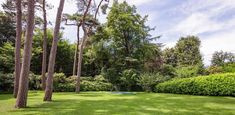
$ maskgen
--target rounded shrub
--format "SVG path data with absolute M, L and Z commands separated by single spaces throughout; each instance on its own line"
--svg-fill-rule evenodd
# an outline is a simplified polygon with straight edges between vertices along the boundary
M 161 93 L 170 93 L 183 94 L 202 95 L 221 96 L 235 96 L 235 73 L 228 73 L 224 74 L 217 74 L 206 76 L 202 76 L 190 78 L 177 79 L 173 79 L 173 80 L 158 84 L 155 88 L 155 91 Z
M 14 75 L 12 74 L 6 74 L 0 73 L 0 90 L 1 94 L 2 92 L 6 93 L 10 93 L 13 92 L 14 84 Z
M 91 81 L 81 81 L 81 91 L 111 91 L 112 89 L 112 84 L 110 83 L 101 82 Z

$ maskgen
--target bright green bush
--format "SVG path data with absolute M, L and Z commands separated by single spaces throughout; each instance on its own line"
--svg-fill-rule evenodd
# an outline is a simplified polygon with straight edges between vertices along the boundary
M 156 92 L 167 93 L 187 94 L 198 95 L 203 95 L 222 96 L 235 96 L 235 73 L 227 73 L 225 74 L 217 74 L 206 76 L 202 76 L 190 78 L 176 79 L 162 83 L 156 85 L 155 90 Z
M 93 77 L 95 78 L 91 77 L 88 77 L 81 79 L 81 84 L 80 88 L 81 86 L 81 91 L 111 91 L 112 89 L 112 84 L 107 82 L 107 81 L 102 75 L 98 75 L 98 76 Z
M 235 63 L 228 63 L 226 64 L 222 67 L 224 72 L 226 72 L 235 73 Z
M 80 80 L 83 81 L 84 80 L 91 81 L 95 80 L 91 77 L 81 77 Z M 75 77 L 77 77 L 76 75 Z
M 81 91 L 111 91 L 112 89 L 112 84 L 111 83 L 107 83 L 94 81 L 93 82 L 91 81 L 81 81 Z
M 181 67 L 177 67 L 176 71 L 176 75 L 178 75 L 175 77 L 182 78 L 186 78 L 194 76 L 197 76 L 199 72 L 199 67 L 197 66 L 183 66 Z

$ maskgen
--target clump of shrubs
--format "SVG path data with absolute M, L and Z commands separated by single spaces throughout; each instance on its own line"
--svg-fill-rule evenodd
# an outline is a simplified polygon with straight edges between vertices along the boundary
M 183 94 L 202 95 L 221 96 L 235 96 L 235 73 L 227 73 L 225 74 L 217 74 L 206 76 L 202 76 L 190 78 L 177 79 L 173 79 L 173 80 L 158 84 L 155 88 L 156 88 L 155 91 L 161 93 L 170 93 Z
M 147 92 L 151 92 L 155 90 L 154 89 L 155 85 L 168 80 L 172 78 L 169 76 L 164 76 L 158 73 L 145 73 L 140 75 L 138 81 L 137 79 L 138 85 L 139 85 L 141 86 L 143 90 Z
M 93 78 L 94 77 L 81 77 L 80 90 L 83 91 L 108 91 L 112 90 L 112 84 L 107 82 L 107 80 L 102 76 L 100 75 Z M 54 82 L 53 87 L 54 85 L 54 91 L 59 92 L 71 92 L 75 91 L 76 83 L 76 76 L 72 76 L 67 78 L 63 73 L 56 73 L 58 74 L 54 74 Z
M 94 77 L 81 77 L 81 81 L 80 88 L 81 86 L 81 91 L 111 91 L 113 88 L 112 84 L 108 82 L 107 81 L 102 75 L 100 75 L 93 78 Z M 67 76 L 63 73 L 55 73 L 53 77 L 53 90 L 56 92 L 71 92 L 75 91 L 76 83 L 76 76 L 66 77 Z M 12 93 L 14 88 L 14 75 L 12 74 L 6 74 L 0 73 L 0 92 L 3 93 Z M 41 90 L 41 75 L 36 75 L 32 73 L 30 73 L 29 78 L 29 89 L 32 90 Z
M 200 66 L 196 65 L 198 66 L 181 66 L 177 67 L 176 72 L 176 77 L 179 78 L 186 78 L 199 76 L 197 75 L 199 74 L 201 70 Z
M 0 92 L 3 93 L 9 93 L 13 92 L 14 82 L 14 75 L 12 74 L 6 74 L 0 73 Z
M 12 93 L 14 88 L 14 74 L 11 73 L 9 74 L 10 73 L 6 74 L 0 73 L 0 92 L 7 93 Z M 30 73 L 29 76 L 29 89 L 32 90 L 36 90 L 40 89 L 41 79 L 40 81 L 40 76 L 38 75 L 36 75 L 32 73 Z
M 223 67 L 219 66 L 211 66 L 206 69 L 206 74 L 211 75 L 209 74 L 214 74 L 223 73 Z

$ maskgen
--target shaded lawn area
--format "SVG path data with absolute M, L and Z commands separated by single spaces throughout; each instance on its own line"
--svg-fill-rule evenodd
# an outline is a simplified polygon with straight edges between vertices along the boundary
M 11 94 L 0 94 L 0 115 L 6 115 L 10 114 L 17 115 L 23 114 L 32 115 L 36 114 L 37 115 L 41 114 L 50 115 L 61 115 L 59 114 L 68 115 L 108 115 L 112 114 L 129 115 L 149 115 L 155 114 L 162 115 L 167 114 L 190 115 L 235 115 L 235 97 L 220 97 L 198 96 L 181 95 L 169 94 L 147 93 L 127 94 L 115 94 L 108 92 L 82 92 L 81 94 L 69 93 L 54 93 L 53 97 L 54 101 L 52 102 L 42 102 L 43 92 L 30 91 L 29 95 L 28 104 L 28 108 L 18 110 L 13 108 L 15 101 Z

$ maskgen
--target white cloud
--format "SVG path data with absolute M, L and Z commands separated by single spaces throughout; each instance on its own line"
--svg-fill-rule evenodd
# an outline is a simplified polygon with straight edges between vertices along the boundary
M 185 35 L 189 35 L 193 34 L 195 35 L 200 34 L 206 32 L 210 32 L 215 31 L 221 29 L 222 25 L 222 24 L 216 22 L 210 19 L 209 15 L 208 15 L 201 13 L 200 13 L 197 12 L 193 14 L 188 17 L 184 20 L 183 20 L 176 25 L 171 31 L 179 33 Z
M 218 33 L 208 36 L 201 36 L 203 37 L 202 41 L 202 45 L 201 50 L 204 56 L 204 61 L 207 65 L 210 64 L 210 60 L 212 56 L 212 54 L 216 51 L 221 51 L 219 50 L 235 53 L 235 46 L 234 48 L 235 40 L 235 30 L 230 30 L 232 31 L 221 32 L 223 33 Z
M 118 0 L 121 1 L 126 1 L 131 4 L 134 5 L 138 6 L 141 5 L 145 4 L 146 3 L 150 3 L 151 1 L 155 1 L 153 0 Z
M 187 35 L 191 34 L 196 35 L 210 32 L 214 32 L 219 30 L 222 31 L 225 29 L 227 29 L 235 26 L 235 15 L 231 18 L 224 21 L 219 20 L 215 19 L 218 17 L 223 19 L 222 15 L 227 13 L 226 12 L 226 11 L 233 10 L 235 9 L 235 4 L 234 0 L 199 0 L 196 2 L 192 0 L 190 0 L 185 3 L 173 9 L 174 10 L 183 13 L 180 15 L 179 13 L 179 16 L 183 16 L 184 18 L 177 23 L 168 31 L 164 33 L 179 33 L 183 35 Z

